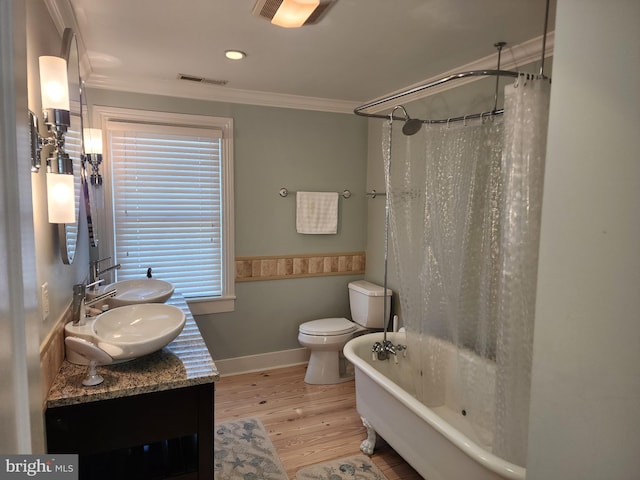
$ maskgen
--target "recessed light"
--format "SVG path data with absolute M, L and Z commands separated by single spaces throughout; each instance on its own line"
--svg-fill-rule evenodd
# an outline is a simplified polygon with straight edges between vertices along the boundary
M 246 57 L 246 53 L 238 50 L 226 50 L 225 53 L 226 58 L 233 60 L 238 60 L 242 59 Z

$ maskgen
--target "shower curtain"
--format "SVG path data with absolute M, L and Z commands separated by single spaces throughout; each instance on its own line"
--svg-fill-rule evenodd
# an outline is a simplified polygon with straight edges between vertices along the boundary
M 549 94 L 549 81 L 523 75 L 505 89 L 505 115 L 462 124 L 427 124 L 417 136 L 401 137 L 398 125 L 388 124 L 382 141 L 390 215 L 390 235 L 398 278 L 401 318 L 408 331 L 408 358 L 415 370 L 415 395 L 426 404 L 434 407 L 442 404 L 445 396 L 457 398 L 473 428 L 479 442 L 506 460 L 522 465 L 526 465 L 531 358 L 540 214 Z M 445 392 L 442 387 L 444 376 L 452 374 L 442 369 L 442 355 L 452 345 L 456 346 L 457 392 Z M 471 361 L 479 356 L 483 361 Z

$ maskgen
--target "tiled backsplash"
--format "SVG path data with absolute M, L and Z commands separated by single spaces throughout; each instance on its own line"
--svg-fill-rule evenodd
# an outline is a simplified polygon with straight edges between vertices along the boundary
M 244 257 L 235 257 L 236 282 L 249 281 L 282 279 L 318 276 L 365 274 L 365 252 L 350 252 L 348 253 L 309 254 L 270 256 Z

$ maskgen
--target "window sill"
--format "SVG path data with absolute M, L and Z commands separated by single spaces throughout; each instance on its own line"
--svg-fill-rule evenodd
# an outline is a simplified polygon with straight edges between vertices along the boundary
M 217 313 L 231 312 L 235 310 L 235 296 L 229 296 L 225 297 L 194 298 L 187 298 L 185 299 L 191 312 L 194 316 L 199 315 L 203 315 Z

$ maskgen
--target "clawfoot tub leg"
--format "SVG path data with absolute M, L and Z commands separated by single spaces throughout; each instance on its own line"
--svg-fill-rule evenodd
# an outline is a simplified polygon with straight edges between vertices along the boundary
M 360 444 L 360 449 L 364 454 L 369 455 L 373 454 L 377 436 L 376 432 L 373 427 L 368 421 L 365 417 L 360 417 L 362 422 L 367 431 L 367 438 Z

